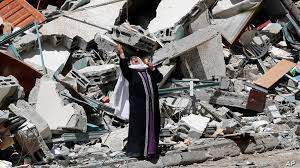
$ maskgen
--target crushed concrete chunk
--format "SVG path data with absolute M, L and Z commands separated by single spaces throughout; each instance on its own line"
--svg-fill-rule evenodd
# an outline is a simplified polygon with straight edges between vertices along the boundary
M 30 104 L 23 100 L 18 100 L 16 104 L 10 104 L 9 107 L 10 110 L 17 115 L 24 117 L 36 126 L 40 134 L 44 139 L 51 138 L 52 135 L 48 124 L 39 114 L 35 112 L 35 110 Z
M 210 120 L 210 119 L 206 117 L 202 117 L 201 115 L 197 115 L 191 114 L 191 115 L 184 117 L 181 120 L 181 122 L 185 123 L 190 129 L 188 134 L 194 138 L 199 138 L 203 135 L 202 134 L 206 128 Z
M 58 87 L 58 83 L 46 77 L 43 77 L 39 82 L 39 87 L 36 100 L 36 111 L 41 117 L 45 119 L 47 123 L 48 123 L 51 130 L 56 130 L 60 128 L 68 128 L 72 127 L 73 129 L 78 130 L 85 132 L 87 127 L 86 124 L 81 124 L 80 121 L 84 121 L 87 122 L 85 114 L 82 113 L 82 109 L 77 109 L 75 105 L 69 104 L 65 105 L 62 98 L 60 96 L 57 89 Z M 76 121 L 78 120 L 80 124 L 74 123 L 74 119 Z
M 23 95 L 23 89 L 19 84 L 18 80 L 15 77 L 11 76 L 6 77 L 2 76 L 0 76 L 0 108 L 4 108 L 3 107 L 8 105 L 11 102 L 15 100 L 20 99 Z

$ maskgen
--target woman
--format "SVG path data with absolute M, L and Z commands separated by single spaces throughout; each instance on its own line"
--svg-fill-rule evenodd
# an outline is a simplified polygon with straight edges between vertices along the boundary
M 160 126 L 160 118 L 158 92 L 158 88 L 157 84 L 161 81 L 163 77 L 161 73 L 150 63 L 144 64 L 140 58 L 135 56 L 131 57 L 129 66 L 128 63 L 129 60 L 125 57 L 123 49 L 121 45 L 118 45 L 118 49 L 120 60 L 120 66 L 123 76 L 128 80 L 129 84 L 129 105 L 130 103 L 129 127 L 127 149 L 127 155 L 130 157 L 134 157 L 138 158 L 143 157 L 150 157 L 154 156 L 158 153 L 158 149 Z

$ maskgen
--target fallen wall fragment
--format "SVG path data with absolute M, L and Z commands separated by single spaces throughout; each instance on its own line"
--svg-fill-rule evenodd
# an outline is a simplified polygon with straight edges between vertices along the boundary
M 225 65 L 223 51 L 220 52 L 223 54 L 215 53 L 219 51 L 215 49 L 216 46 L 221 49 L 222 49 L 221 41 L 221 37 L 217 32 L 214 26 L 209 26 L 209 27 L 196 31 L 192 34 L 186 37 L 176 41 L 167 44 L 160 49 L 155 52 L 153 56 L 153 63 L 156 64 L 165 60 L 170 60 L 180 56 L 185 53 L 199 46 L 199 57 L 196 58 L 202 60 L 201 65 L 199 65 L 199 61 L 191 60 L 195 62 L 194 66 L 193 66 L 195 70 L 200 66 L 204 68 L 205 77 L 201 78 L 209 79 L 213 76 L 225 76 Z M 194 77 L 200 77 L 204 74 L 196 73 Z
M 52 135 L 48 124 L 38 113 L 36 113 L 34 108 L 27 102 L 23 100 L 18 100 L 17 103 L 9 105 L 9 109 L 15 114 L 19 116 L 21 116 L 25 118 L 35 125 L 36 127 L 43 139 L 51 138 Z
M 63 87 L 56 82 L 46 77 L 42 77 L 37 86 L 35 86 L 39 89 L 34 89 L 31 94 L 36 99 L 34 103 L 35 103 L 35 109 L 38 114 L 49 124 L 50 129 L 54 131 L 56 130 L 67 129 L 76 130 L 84 132 L 87 130 L 87 120 L 86 115 L 83 108 L 75 103 L 71 103 L 65 104 L 62 98 L 60 97 L 59 92 L 64 91 Z M 51 98 L 51 101 L 48 99 Z
M 236 15 L 229 18 L 223 19 L 215 19 L 218 29 L 224 38 L 229 44 L 233 44 L 237 39 L 254 15 L 254 14 L 258 8 L 254 8 L 254 9 L 240 13 Z M 230 0 L 222 0 L 218 2 L 217 6 L 213 9 L 213 13 L 214 13 L 219 10 L 219 11 L 223 9 L 223 10 L 229 8 L 233 5 Z M 260 3 L 256 6 L 259 6 L 261 2 L 258 2 Z

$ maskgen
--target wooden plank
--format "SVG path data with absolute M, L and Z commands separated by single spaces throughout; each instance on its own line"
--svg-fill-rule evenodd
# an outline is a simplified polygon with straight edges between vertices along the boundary
M 32 6 L 26 1 L 24 0 L 17 0 L 30 14 L 31 12 L 31 16 L 32 14 L 36 20 L 40 23 L 44 22 L 46 18 L 44 18 L 46 17 L 42 14 L 36 9 Z
M 258 85 L 267 89 L 271 87 L 273 85 L 279 80 L 288 72 L 294 67 L 296 66 L 296 63 L 291 62 L 286 60 L 282 60 L 272 68 L 265 74 L 259 79 L 253 83 L 257 85 Z
M 38 10 L 33 7 L 25 0 L 5 0 L 0 2 L 0 15 L 6 23 L 7 22 L 12 23 L 13 25 L 21 28 L 33 22 L 34 21 L 38 21 L 36 22 L 41 23 L 45 21 L 45 16 L 38 11 Z
M 14 23 L 11 23 L 15 26 L 16 26 L 24 20 L 25 20 L 32 15 L 30 13 L 26 13 L 20 17 L 17 17 L 19 18 L 12 22 Z
M 1 16 L 14 9 L 14 8 L 19 4 L 15 2 L 11 2 L 11 3 L 2 8 L 0 8 L 0 14 Z
M 15 13 L 5 20 L 5 21 L 13 24 L 13 22 L 14 22 L 21 17 L 27 14 L 27 12 L 23 7 L 22 9 Z
M 32 15 L 26 18 L 26 19 L 21 21 L 21 22 L 16 25 L 16 27 L 24 27 L 31 23 L 35 20 L 35 19 Z
M 0 9 L 4 8 L 5 6 L 14 1 L 15 0 L 5 0 L 1 2 L 0 5 Z
M 23 8 L 21 7 L 23 6 L 19 5 L 17 6 L 8 12 L 4 13 L 5 14 L 0 13 L 1 14 L 3 19 L 6 20 L 11 16 Z

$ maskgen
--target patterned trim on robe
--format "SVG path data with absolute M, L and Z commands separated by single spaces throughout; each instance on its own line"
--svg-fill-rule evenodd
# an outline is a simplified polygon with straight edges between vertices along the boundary
M 153 93 L 152 83 L 151 79 L 149 75 L 146 71 L 142 72 L 138 72 L 139 75 L 142 80 L 145 92 L 146 98 L 146 125 L 145 138 L 144 155 L 144 156 L 148 156 L 149 138 L 149 128 L 150 124 L 149 123 L 150 117 L 150 113 L 153 115 L 154 115 L 154 91 Z M 152 98 L 151 99 L 151 108 L 152 106 L 151 113 L 150 111 L 150 107 L 149 96 Z M 152 115 L 152 120 L 154 120 L 154 116 L 153 117 Z M 144 72 L 146 76 L 143 75 Z M 151 97 L 150 95 L 148 94 L 151 94 Z M 152 125 L 154 124 L 152 123 L 151 123 Z M 153 129 L 152 132 L 154 131 Z

